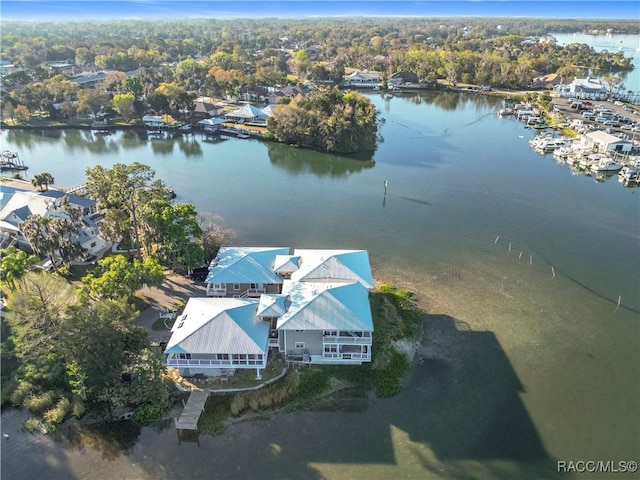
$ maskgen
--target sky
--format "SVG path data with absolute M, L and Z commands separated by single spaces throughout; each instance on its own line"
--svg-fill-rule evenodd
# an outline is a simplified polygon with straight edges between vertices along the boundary
M 388 0 L 281 0 L 271 1 L 239 0 L 54 0 L 50 1 L 34 0 L 0 0 L 0 15 L 3 20 L 34 20 L 141 18 L 292 18 L 301 18 L 335 16 L 415 16 L 438 17 L 465 16 L 601 19 L 640 19 L 640 2 L 636 0 L 504 0 L 446 0 L 424 1 Z

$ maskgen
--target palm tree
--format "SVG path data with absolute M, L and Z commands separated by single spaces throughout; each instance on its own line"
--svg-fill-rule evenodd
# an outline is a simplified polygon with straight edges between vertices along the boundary
M 34 186 L 40 189 L 40 191 L 48 190 L 48 186 L 54 183 L 54 177 L 50 173 L 46 172 L 42 172 L 42 173 L 34 175 L 34 178 L 30 181 Z
M 6 283 L 10 290 L 15 290 L 16 286 L 16 281 L 21 281 L 24 275 L 28 269 L 39 261 L 38 257 L 34 255 L 30 255 L 14 246 L 0 250 L 0 281 Z

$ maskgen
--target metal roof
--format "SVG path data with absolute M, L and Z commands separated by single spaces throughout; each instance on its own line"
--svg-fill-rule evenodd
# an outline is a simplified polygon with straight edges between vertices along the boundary
M 257 315 L 261 317 L 279 317 L 285 313 L 289 307 L 291 303 L 289 296 L 284 294 L 262 294 L 259 300 L 259 304 L 257 310 Z
M 267 350 L 267 344 L 269 331 L 269 324 L 259 319 L 256 315 L 257 300 L 244 299 L 196 297 L 189 300 L 182 314 L 176 320 L 165 353 L 176 353 L 209 354 L 217 353 L 240 354 L 265 354 Z
M 374 284 L 369 261 L 368 252 L 364 250 L 318 250 L 296 249 L 293 254 L 301 257 L 300 268 L 291 274 L 291 279 L 297 281 L 316 281 L 349 280 L 357 281 L 367 288 L 373 288 Z
M 274 261 L 273 270 L 277 273 L 291 273 L 295 271 L 299 268 L 299 263 L 300 257 L 293 255 L 276 255 Z
M 274 272 L 273 267 L 276 255 L 288 255 L 291 250 L 287 247 L 222 247 L 209 267 L 209 271 L 206 281 L 208 283 L 256 283 L 277 284 L 282 283 L 282 279 Z
M 373 325 L 367 289 L 358 282 L 348 283 L 321 283 L 285 281 L 283 287 L 283 293 L 289 295 L 291 299 L 291 305 L 285 314 L 278 319 L 277 330 L 326 330 L 373 331 Z

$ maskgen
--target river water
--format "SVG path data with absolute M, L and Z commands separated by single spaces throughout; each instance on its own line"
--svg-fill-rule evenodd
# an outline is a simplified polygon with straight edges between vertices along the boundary
M 136 132 L 120 132 L 104 138 L 87 131 L 1 132 L 2 149 L 15 150 L 30 167 L 28 173 L 50 172 L 61 187 L 83 182 L 85 167 L 137 161 L 147 164 L 178 193 L 177 201 L 192 201 L 200 211 L 221 214 L 224 226 L 235 230 L 237 245 L 286 245 L 302 248 L 368 248 L 376 280 L 412 289 L 428 313 L 425 341 L 404 393 L 390 400 L 362 399 L 357 408 L 338 408 L 276 415 L 266 420 L 231 424 L 220 437 L 200 436 L 200 444 L 178 443 L 170 422 L 114 434 L 88 430 L 66 433 L 56 440 L 18 432 L 21 412 L 2 413 L 3 430 L 11 430 L 11 438 L 3 444 L 2 471 L 9 478 L 446 478 L 555 478 L 556 460 L 639 460 L 640 402 L 640 228 L 638 191 L 623 187 L 615 177 L 599 183 L 591 176 L 574 175 L 570 169 L 532 151 L 526 141 L 534 133 L 512 118 L 499 119 L 497 98 L 459 94 L 428 93 L 423 95 L 371 96 L 385 120 L 381 133 L 385 139 L 370 158 L 353 159 L 238 138 L 209 142 L 197 134 L 191 138 L 148 140 Z

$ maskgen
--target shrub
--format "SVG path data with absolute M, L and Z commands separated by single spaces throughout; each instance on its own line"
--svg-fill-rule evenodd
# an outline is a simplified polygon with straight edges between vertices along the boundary
M 29 432 L 35 432 L 37 431 L 44 434 L 49 431 L 45 424 L 39 419 L 32 417 L 25 421 L 24 426 L 25 430 Z
M 62 422 L 71 410 L 71 403 L 68 398 L 61 396 L 55 407 L 46 411 L 44 415 L 44 421 L 50 424 L 58 424 Z
M 147 404 L 139 406 L 135 409 L 134 414 L 132 418 L 133 421 L 139 424 L 145 424 L 158 419 L 162 417 L 166 411 L 166 409 L 164 406 L 157 404 Z
M 56 399 L 56 394 L 52 391 L 48 391 L 40 395 L 31 395 L 25 398 L 23 405 L 29 410 L 34 413 L 41 413 L 49 409 L 53 406 Z
M 74 417 L 79 418 L 80 418 L 85 414 L 86 410 L 86 408 L 83 402 L 79 399 L 74 399 L 71 409 L 71 413 Z
M 21 380 L 13 391 L 10 396 L 10 400 L 13 405 L 17 407 L 22 406 L 25 400 L 29 396 L 33 394 L 34 387 L 31 383 Z
M 247 409 L 247 403 L 244 394 L 240 393 L 235 395 L 231 401 L 230 410 L 232 416 L 238 416 Z
M 373 382 L 376 389 L 376 393 L 378 397 L 387 397 L 395 395 L 402 390 L 402 380 L 410 365 L 406 357 L 392 346 L 387 353 L 388 356 L 386 364 L 381 368 L 375 371 Z

